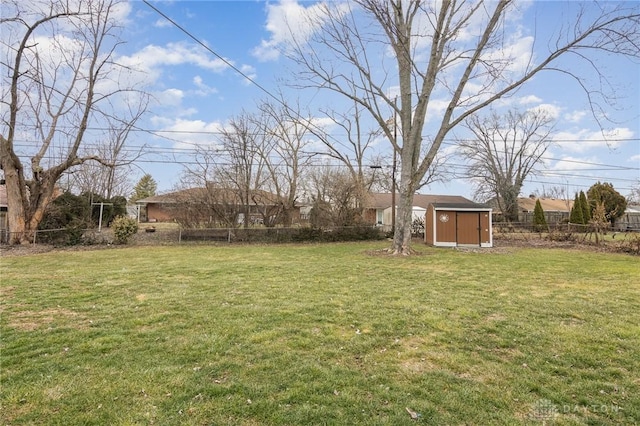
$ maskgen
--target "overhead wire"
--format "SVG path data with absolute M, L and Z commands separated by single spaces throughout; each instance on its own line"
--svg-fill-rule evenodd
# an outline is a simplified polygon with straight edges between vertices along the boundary
M 142 150 L 146 150 L 145 154 L 170 155 L 194 155 L 206 152 L 224 153 L 226 150 L 220 147 L 213 149 L 206 148 L 196 144 L 183 143 L 195 146 L 202 149 L 182 147 L 167 147 L 140 145 L 129 145 L 123 148 L 126 152 L 138 153 Z M 579 167 L 574 170 L 583 171 L 640 171 L 640 165 L 636 167 L 602 163 L 582 160 L 542 156 L 541 160 L 574 164 L 584 166 L 592 166 L 601 167 L 601 169 Z M 28 141 L 24 140 L 19 140 L 15 145 L 29 149 Z M 101 148 L 102 146 L 98 144 L 90 144 L 88 143 L 83 146 L 90 148 Z M 454 142 L 446 142 L 447 145 L 454 146 Z M 562 171 L 568 171 L 566 168 Z M 505 152 L 498 152 L 499 154 Z

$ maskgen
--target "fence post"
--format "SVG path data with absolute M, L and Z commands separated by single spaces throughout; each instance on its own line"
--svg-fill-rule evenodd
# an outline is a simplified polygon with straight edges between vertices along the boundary
M 179 229 L 178 243 L 181 243 L 181 236 L 182 228 Z

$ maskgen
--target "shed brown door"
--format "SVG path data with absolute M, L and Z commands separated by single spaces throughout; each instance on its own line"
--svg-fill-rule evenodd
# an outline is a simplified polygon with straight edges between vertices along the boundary
M 480 214 L 477 212 L 457 212 L 457 244 L 462 245 L 471 245 L 480 246 Z

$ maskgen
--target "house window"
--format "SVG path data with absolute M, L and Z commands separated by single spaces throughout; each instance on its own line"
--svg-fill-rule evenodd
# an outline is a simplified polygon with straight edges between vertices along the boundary
M 383 210 L 377 210 L 377 224 L 382 225 L 383 223 Z

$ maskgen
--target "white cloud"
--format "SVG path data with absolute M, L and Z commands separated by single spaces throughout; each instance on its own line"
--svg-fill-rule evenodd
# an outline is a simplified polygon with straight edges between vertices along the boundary
M 579 123 L 587 114 L 587 112 L 583 110 L 574 110 L 576 111 L 569 112 L 564 114 L 563 119 L 571 123 Z
M 218 142 L 218 135 L 223 127 L 219 121 L 207 122 L 200 120 L 190 120 L 178 117 L 174 119 L 162 118 L 157 117 L 153 122 L 161 127 L 161 129 L 158 134 L 166 137 L 173 142 L 175 148 L 188 148 L 193 149 L 195 145 L 204 147 L 211 146 L 215 146 Z
M 277 43 L 269 40 L 261 40 L 260 45 L 254 48 L 252 52 L 252 55 L 262 62 L 274 61 L 278 59 L 280 55 L 280 51 L 278 50 Z
M 309 120 L 309 124 L 314 127 L 321 129 L 327 132 L 329 132 L 333 129 L 337 127 L 336 122 L 332 118 L 328 117 L 314 117 Z
M 429 102 L 425 119 L 426 122 L 431 122 L 432 119 L 435 120 L 441 119 L 444 113 L 450 102 L 450 99 L 431 99 Z
M 492 107 L 496 109 L 507 108 L 512 108 L 519 109 L 520 106 L 525 106 L 533 104 L 538 104 L 542 103 L 542 99 L 534 95 L 518 96 L 508 95 L 499 99 L 498 99 L 492 103 Z
M 560 116 L 561 108 L 555 105 L 546 103 L 542 103 L 534 107 L 528 109 L 529 112 L 539 113 L 544 114 L 548 117 L 555 120 Z
M 181 105 L 182 101 L 184 97 L 184 92 L 178 89 L 172 88 L 173 89 L 168 89 L 154 95 L 160 105 L 165 106 L 173 106 L 173 107 Z
M 615 149 L 627 143 L 629 138 L 630 139 L 634 137 L 634 131 L 628 128 L 614 128 L 605 131 L 601 133 L 594 134 L 594 140 L 600 140 L 604 137 L 605 141 L 603 143 L 610 149 Z
M 516 75 L 521 75 L 530 67 L 533 60 L 533 48 L 534 38 L 530 36 L 523 36 L 519 33 L 516 33 L 506 38 L 503 44 L 496 48 L 488 51 L 483 55 L 482 59 L 499 68 L 502 68 L 501 72 L 504 78 L 511 74 Z M 490 75 L 489 79 L 494 79 Z
M 305 44 L 315 31 L 322 27 L 328 7 L 335 13 L 342 14 L 349 10 L 349 6 L 347 2 L 337 3 L 327 3 L 323 2 L 306 6 L 295 0 L 282 0 L 277 3 L 267 4 L 267 21 L 265 27 L 270 34 L 270 39 L 262 40 L 259 46 L 255 47 L 252 52 L 253 56 L 263 62 L 278 60 L 281 49 L 289 49 L 294 43 Z
M 157 81 L 160 77 L 163 66 L 174 66 L 188 64 L 214 72 L 219 73 L 223 72 L 228 66 L 225 62 L 217 58 L 211 59 L 210 54 L 200 47 L 183 43 L 170 43 L 165 46 L 147 45 L 141 50 L 129 56 L 119 57 L 118 62 L 126 66 L 143 70 L 145 75 L 146 82 L 151 83 Z
M 598 157 L 585 157 L 563 156 L 560 160 L 556 161 L 550 168 L 551 171 L 567 171 L 584 170 L 589 169 L 593 167 L 592 163 L 598 163 Z
M 628 140 L 634 137 L 634 131 L 628 128 L 614 128 L 603 132 L 586 129 L 569 130 L 557 132 L 552 137 L 564 151 L 581 153 L 591 150 L 604 148 L 611 150 L 619 148 L 626 144 Z
M 156 20 L 153 26 L 157 28 L 163 28 L 172 27 L 173 25 L 171 22 L 163 18 Z
M 555 132 L 552 136 L 553 140 L 556 141 L 563 151 L 574 152 L 584 152 L 590 149 L 591 147 L 589 143 L 585 143 L 585 140 L 588 140 L 592 131 L 585 129 L 579 129 L 577 130 L 570 130 Z
M 517 103 L 521 105 L 535 104 L 542 103 L 542 99 L 534 95 L 526 95 L 528 96 L 524 96 L 517 99 Z
M 255 81 L 256 77 L 257 79 L 257 74 L 256 70 L 253 66 L 247 65 L 243 65 L 239 68 L 241 72 L 249 78 L 243 78 L 243 84 L 248 85 L 252 84 L 253 83 L 249 80 Z
M 218 93 L 217 89 L 206 84 L 204 82 L 201 76 L 198 75 L 193 78 L 193 82 L 197 89 L 193 92 L 198 96 L 206 96 Z

